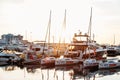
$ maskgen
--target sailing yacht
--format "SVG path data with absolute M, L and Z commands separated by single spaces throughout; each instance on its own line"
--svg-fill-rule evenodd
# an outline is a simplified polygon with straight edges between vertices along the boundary
M 30 50 L 26 51 L 24 51 L 25 57 L 24 65 L 25 64 L 42 64 L 40 65 L 45 64 L 47 64 L 45 63 L 49 61 L 45 61 L 45 60 L 49 60 L 50 63 L 51 61 L 50 62 L 51 58 L 49 59 L 48 59 L 49 57 L 46 59 L 45 57 L 50 55 L 53 54 L 54 50 L 54 48 L 49 45 L 50 41 L 49 42 L 50 38 L 50 33 L 51 19 L 51 10 L 50 13 L 49 21 L 46 33 L 45 40 L 45 41 L 41 41 L 44 43 L 37 44 L 33 44 L 30 46 Z M 47 35 L 48 37 L 48 45 L 46 45 L 47 43 L 46 44 Z
M 48 56 L 47 57 L 43 57 L 40 62 L 41 62 L 41 65 L 44 66 L 54 66 L 55 64 L 55 62 L 56 58 L 54 57 L 50 57 L 50 52 L 48 50 Z M 46 34 L 45 39 L 46 42 L 47 36 L 48 34 L 48 45 L 46 46 L 51 46 L 49 45 L 50 41 L 50 33 L 51 21 L 51 10 L 50 13 L 49 21 Z M 43 56 L 44 54 L 44 48 L 43 50 Z M 45 44 L 44 45 L 45 47 Z
M 94 41 L 94 38 L 93 38 L 93 40 L 91 39 L 91 25 L 92 25 L 92 8 L 91 8 L 90 22 L 89 23 L 88 35 L 89 35 L 89 38 L 88 39 L 89 39 L 88 43 L 90 43 L 90 44 L 88 44 L 88 46 L 87 49 L 85 50 L 86 52 L 85 53 L 88 53 L 89 55 L 88 56 L 87 59 L 86 59 L 83 61 L 83 66 L 84 68 L 90 68 L 90 67 L 93 68 L 94 67 L 94 68 L 98 68 L 98 65 L 101 59 L 105 59 L 105 58 L 103 58 L 103 55 L 106 53 L 106 50 L 103 49 L 102 47 L 97 45 L 96 42 Z M 100 54 L 102 52 L 102 54 Z M 93 55 L 91 55 L 93 53 Z M 94 37 L 94 36 L 93 36 Z M 87 51 L 86 50 L 87 50 Z M 102 56 L 101 56 L 102 55 Z M 99 59 L 99 60 L 98 60 Z

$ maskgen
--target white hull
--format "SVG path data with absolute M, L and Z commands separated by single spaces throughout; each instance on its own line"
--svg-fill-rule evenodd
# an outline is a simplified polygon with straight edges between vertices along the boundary
M 52 66 L 50 65 L 55 65 L 55 62 L 56 58 L 54 57 L 45 57 L 47 58 L 41 59 L 41 65 Z
M 9 63 L 13 62 L 16 62 L 20 60 L 20 59 L 16 54 L 12 54 L 1 52 L 0 55 L 0 62 L 9 62 L 7 63 L 11 62 Z
M 104 64 L 99 64 L 99 69 L 109 68 L 113 68 L 120 67 L 120 63 L 110 63 L 112 64 L 102 63 Z
M 64 59 L 59 59 L 55 61 L 55 65 L 57 66 L 61 66 L 66 65 L 67 66 L 68 65 L 72 65 L 80 63 L 78 62 L 80 61 L 76 59 L 66 58 L 62 58 Z
M 83 61 L 83 67 L 86 68 L 98 67 L 98 63 L 100 62 L 96 61 L 96 59 L 85 59 L 87 60 Z
M 109 68 L 107 69 L 112 68 L 120 67 L 120 62 L 118 60 L 114 60 L 110 59 L 112 60 L 102 61 L 99 63 L 99 69 Z

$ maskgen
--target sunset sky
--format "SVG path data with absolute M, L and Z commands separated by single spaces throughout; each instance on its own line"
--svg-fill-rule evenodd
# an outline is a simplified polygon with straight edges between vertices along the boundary
M 54 35 L 54 41 L 58 42 L 61 31 L 62 25 L 63 25 L 65 10 L 66 8 L 66 36 L 66 41 L 70 41 L 72 37 L 75 32 L 81 31 L 85 34 L 88 30 L 90 14 L 90 10 L 92 6 L 93 11 L 92 18 L 92 34 L 94 33 L 96 41 L 101 44 L 104 43 L 113 44 L 114 42 L 114 35 L 115 37 L 115 44 L 120 44 L 120 0 L 0 0 L 0 37 L 2 34 L 6 34 L 11 33 L 16 35 L 20 34 L 24 36 L 24 39 L 28 39 L 30 41 L 39 40 L 43 40 L 45 39 L 46 31 L 48 24 L 50 11 L 51 9 L 51 43 Z

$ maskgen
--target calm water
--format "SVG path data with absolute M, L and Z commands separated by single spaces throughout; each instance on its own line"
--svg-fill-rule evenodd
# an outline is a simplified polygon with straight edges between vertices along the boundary
M 42 66 L 36 65 L 26 65 L 22 67 L 15 66 L 9 65 L 7 66 L 1 66 L 0 69 L 0 80 L 120 80 L 120 68 L 115 69 L 103 70 L 98 70 L 82 69 L 82 65 L 77 65 L 64 67 L 60 67 L 46 68 Z

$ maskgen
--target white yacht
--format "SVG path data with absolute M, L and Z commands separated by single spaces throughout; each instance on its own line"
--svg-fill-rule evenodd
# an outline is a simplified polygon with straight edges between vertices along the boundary
M 68 48 L 65 53 L 65 56 L 79 57 L 81 59 L 85 58 L 83 59 L 94 57 L 98 58 L 96 59 L 103 58 L 101 57 L 105 54 L 106 50 L 107 49 L 104 49 L 100 46 L 94 41 L 90 41 L 89 38 L 90 37 L 86 34 L 82 34 L 81 32 L 78 34 L 75 33 L 73 39 L 73 41 L 69 44 Z
M 16 54 L 12 53 L 12 54 L 4 52 L 0 52 L 0 63 L 4 64 L 2 63 L 6 64 L 13 63 L 18 63 L 16 62 L 20 61 L 20 56 L 19 58 Z

